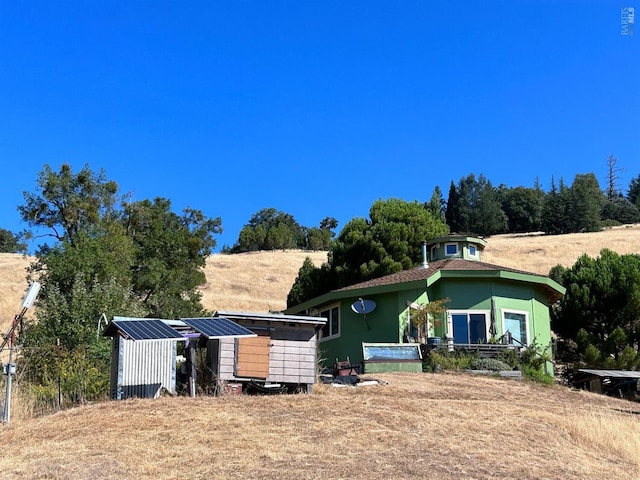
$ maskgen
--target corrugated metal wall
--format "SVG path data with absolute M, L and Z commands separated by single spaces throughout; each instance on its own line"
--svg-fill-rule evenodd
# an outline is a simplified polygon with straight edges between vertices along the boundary
M 111 398 L 119 400 L 133 397 L 150 398 L 158 398 L 162 387 L 173 392 L 176 387 L 176 362 L 177 342 L 173 340 L 151 340 L 137 341 L 127 340 L 120 336 L 116 336 L 113 345 L 111 380 Z

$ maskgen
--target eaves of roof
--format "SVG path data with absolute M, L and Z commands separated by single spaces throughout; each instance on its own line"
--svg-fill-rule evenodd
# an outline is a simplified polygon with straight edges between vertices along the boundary
M 430 262 L 427 267 L 419 267 L 399 272 L 338 289 L 302 303 L 285 311 L 285 313 L 296 313 L 343 298 L 367 294 L 367 295 L 384 293 L 422 286 L 429 287 L 444 278 L 495 278 L 537 284 L 546 290 L 551 300 L 559 299 L 565 292 L 565 288 L 548 277 L 525 271 L 481 262 L 459 259 L 447 259 Z

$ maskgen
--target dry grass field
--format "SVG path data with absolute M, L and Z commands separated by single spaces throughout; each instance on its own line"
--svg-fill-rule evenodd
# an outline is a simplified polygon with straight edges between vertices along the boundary
M 640 405 L 586 392 L 489 377 L 475 377 L 464 374 L 395 374 L 376 375 L 385 385 L 338 388 L 317 384 L 312 395 L 183 397 L 98 403 L 34 419 L 16 420 L 0 430 L 4 451 L 0 459 L 0 478 L 7 479 L 176 479 L 181 478 L 206 479 L 418 479 L 583 479 L 640 479 Z

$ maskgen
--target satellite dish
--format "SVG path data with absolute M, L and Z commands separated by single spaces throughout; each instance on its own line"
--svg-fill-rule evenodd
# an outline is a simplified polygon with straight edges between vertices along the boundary
M 375 310 L 376 306 L 375 302 L 371 300 L 365 300 L 360 298 L 354 302 L 351 306 L 352 311 L 355 313 L 365 315 Z

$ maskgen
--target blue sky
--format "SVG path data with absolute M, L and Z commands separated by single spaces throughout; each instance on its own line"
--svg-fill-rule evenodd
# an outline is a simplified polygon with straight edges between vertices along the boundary
M 268 206 L 291 214 L 304 226 L 317 226 L 326 215 L 336 217 L 340 228 L 353 217 L 367 217 L 370 205 L 379 198 L 427 201 L 437 184 L 447 196 L 449 184 L 470 173 L 483 174 L 495 185 L 532 186 L 537 176 L 547 190 L 552 176 L 571 182 L 576 173 L 595 172 L 604 188 L 607 157 L 617 156 L 622 190 L 640 173 L 640 33 L 622 35 L 621 6 L 639 6 L 630 1 L 491 1 L 487 2 L 244 0 L 208 1 L 58 1 L 0 2 L 0 153 L 2 164 L 0 227 L 15 231 L 25 228 L 17 212 L 25 191 L 33 191 L 44 163 L 57 170 L 65 162 L 78 170 L 87 164 L 95 171 L 102 169 L 136 200 L 167 197 L 177 212 L 188 206 L 222 219 L 223 231 L 217 246 L 232 245 L 253 213 Z

